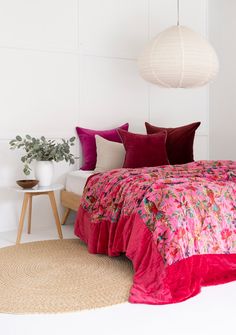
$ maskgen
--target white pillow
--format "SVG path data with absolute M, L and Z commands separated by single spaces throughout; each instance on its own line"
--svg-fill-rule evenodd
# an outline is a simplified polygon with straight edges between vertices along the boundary
M 97 160 L 96 165 L 95 172 L 103 172 L 108 171 L 113 169 L 122 168 L 123 166 L 124 161 L 125 157 L 125 151 L 124 147 L 122 143 L 113 142 L 105 139 L 99 135 L 95 135 L 97 154 Z

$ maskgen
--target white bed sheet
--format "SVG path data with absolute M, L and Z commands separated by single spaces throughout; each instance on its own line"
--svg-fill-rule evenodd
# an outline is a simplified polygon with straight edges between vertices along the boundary
M 94 171 L 89 171 L 79 170 L 75 170 L 77 171 L 73 171 L 67 174 L 66 179 L 66 191 L 72 192 L 76 194 L 81 196 L 83 194 L 83 190 L 87 180 L 90 175 L 94 174 Z

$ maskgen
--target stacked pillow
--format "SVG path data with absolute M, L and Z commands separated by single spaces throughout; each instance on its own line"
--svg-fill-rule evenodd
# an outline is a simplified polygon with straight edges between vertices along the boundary
M 126 168 L 152 167 L 155 166 L 165 165 L 169 164 L 166 149 L 166 145 L 167 131 L 160 131 L 159 133 L 150 135 L 144 135 L 131 133 L 125 130 L 119 129 L 118 132 L 121 137 L 123 143 L 126 151 L 125 159 L 123 167 Z
M 121 143 L 114 142 L 107 140 L 102 137 L 98 135 L 95 135 L 96 142 L 97 156 L 97 160 L 95 170 L 95 172 L 103 172 L 108 171 L 114 169 L 123 167 L 125 156 L 125 149 L 123 144 Z
M 180 127 L 174 128 L 165 128 L 152 125 L 146 122 L 147 135 L 137 134 L 128 132 L 128 123 L 125 124 L 118 128 L 102 131 L 89 129 L 78 127 L 76 129 L 82 146 L 83 160 L 82 170 L 95 170 L 95 172 L 103 172 L 121 167 L 128 168 L 150 167 L 171 164 L 184 164 L 194 161 L 193 152 L 193 146 L 196 129 L 200 126 L 200 122 L 194 123 Z
M 121 139 L 118 133 L 117 132 L 117 128 L 108 130 L 94 130 L 80 127 L 76 127 L 76 130 L 81 143 L 83 158 L 83 164 L 81 168 L 83 170 L 94 170 L 96 166 L 97 157 L 96 148 L 95 135 L 98 135 L 110 141 L 121 143 Z M 120 128 L 126 130 L 128 130 L 129 124 L 127 123 L 119 127 Z
M 202 123 L 198 122 L 187 125 L 175 128 L 165 128 L 154 126 L 146 122 L 145 123 L 147 134 L 157 134 L 163 132 L 163 130 L 167 132 L 167 138 L 166 147 L 169 160 L 171 165 L 179 164 L 183 164 L 191 162 L 194 160 L 193 151 L 193 146 L 195 135 L 197 129 Z

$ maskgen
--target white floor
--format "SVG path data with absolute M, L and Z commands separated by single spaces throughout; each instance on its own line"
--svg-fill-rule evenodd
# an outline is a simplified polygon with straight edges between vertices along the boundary
M 201 294 L 194 298 L 180 304 L 162 306 L 134 305 L 128 303 L 100 309 L 74 313 L 51 315 L 10 315 L 0 314 L 0 335 L 26 335 L 71 334 L 120 335 L 133 334 L 137 335 L 146 334 L 161 334 L 168 335 L 172 334 L 191 335 L 236 334 L 236 282 L 213 287 L 204 288 Z M 23 238 L 23 242 L 28 242 L 43 239 L 53 239 L 57 238 L 56 232 L 54 226 L 50 229 L 38 230 L 35 228 L 31 235 L 24 234 Z M 15 243 L 16 231 L 0 233 L 0 247 L 11 245 Z M 63 227 L 63 233 L 65 238 L 69 238 L 73 237 L 73 227 L 70 225 Z

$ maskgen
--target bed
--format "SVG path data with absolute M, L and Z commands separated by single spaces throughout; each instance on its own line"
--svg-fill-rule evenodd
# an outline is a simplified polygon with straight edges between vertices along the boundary
M 130 291 L 129 301 L 133 303 L 164 304 L 174 303 L 183 301 L 198 294 L 203 286 L 214 285 L 236 280 L 236 162 L 228 161 L 197 161 L 189 164 L 149 168 L 129 169 L 118 169 L 94 175 L 88 177 L 77 215 L 74 231 L 77 236 L 87 244 L 89 252 L 105 254 L 114 257 L 124 253 L 132 261 L 134 269 L 133 284 Z
M 84 187 L 89 176 L 90 176 L 95 173 L 93 171 L 76 170 L 71 172 L 67 174 L 66 178 L 65 189 L 61 191 L 61 203 L 65 209 L 64 215 L 62 220 L 62 224 L 63 226 L 66 222 L 71 210 L 77 212 L 80 204 L 82 194 L 83 194 Z

